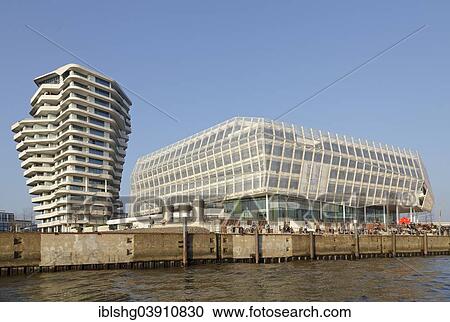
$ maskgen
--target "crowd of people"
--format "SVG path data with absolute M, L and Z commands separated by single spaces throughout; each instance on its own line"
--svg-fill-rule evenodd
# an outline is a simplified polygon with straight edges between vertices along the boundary
M 450 236 L 450 226 L 442 226 L 438 224 L 430 223 L 415 223 L 392 225 L 386 225 L 379 223 L 356 224 L 348 223 L 335 223 L 313 222 L 306 221 L 301 225 L 296 225 L 296 227 L 288 223 L 285 223 L 276 227 L 270 225 L 266 223 L 255 223 L 242 225 L 237 221 L 234 225 L 223 227 L 223 233 L 237 233 L 241 234 L 254 233 L 257 229 L 259 233 L 278 233 L 291 234 L 293 233 L 308 234 L 312 232 L 316 234 L 346 234 L 353 235 L 356 231 L 361 235 L 384 235 L 394 233 L 400 235 L 421 235 L 426 234 L 431 235 Z

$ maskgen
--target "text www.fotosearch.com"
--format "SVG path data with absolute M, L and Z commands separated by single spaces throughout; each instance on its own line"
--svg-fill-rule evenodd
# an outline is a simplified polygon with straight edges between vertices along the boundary
M 203 318 L 201 317 L 210 318 L 352 318 L 351 309 L 347 308 L 318 308 L 312 305 L 308 307 L 296 307 L 292 305 L 288 308 L 274 308 L 263 306 L 257 306 L 251 305 L 245 308 L 230 308 L 217 306 L 205 309 L 201 304 L 197 306 L 193 305 L 183 306 L 185 305 L 148 306 L 142 305 L 133 307 L 120 305 L 121 306 L 102 306 L 98 306 L 98 318 L 127 318 L 132 321 L 144 318 Z

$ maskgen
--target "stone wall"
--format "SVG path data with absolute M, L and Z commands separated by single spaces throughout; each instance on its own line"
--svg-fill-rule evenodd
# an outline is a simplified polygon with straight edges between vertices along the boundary
M 67 233 L 69 234 L 41 234 L 41 266 L 77 265 L 90 264 L 122 263 L 131 262 L 133 259 L 133 240 L 134 234 L 89 233 L 75 234 Z
M 349 235 L 320 235 L 315 237 L 315 243 L 316 255 L 347 255 L 355 253 L 355 242 L 353 236 Z
M 362 254 L 381 254 L 382 252 L 382 237 L 380 236 L 375 236 L 365 235 L 363 236 L 359 236 L 359 253 Z
M 208 234 L 189 234 L 188 238 L 188 258 L 193 260 L 216 259 L 217 256 L 216 233 L 212 233 Z
M 18 267 L 57 267 L 86 265 L 119 264 L 119 267 L 130 267 L 134 263 L 142 264 L 148 262 L 181 262 L 183 258 L 183 234 L 179 232 L 139 232 L 123 231 L 121 232 L 89 233 L 78 234 L 72 233 L 55 234 L 23 233 L 0 233 L 0 268 L 4 269 Z M 259 234 L 258 239 L 258 256 L 261 262 L 271 261 L 271 259 L 310 258 L 312 249 L 314 257 L 325 258 L 332 256 L 339 258 L 377 256 L 402 256 L 410 254 L 450 254 L 450 236 L 444 236 L 368 236 L 359 236 L 358 241 L 353 235 L 315 235 L 311 244 L 311 235 L 285 234 Z M 214 261 L 219 260 L 254 261 L 256 257 L 256 236 L 252 234 L 219 234 L 199 232 L 188 234 L 187 257 L 189 261 Z
M 41 238 L 39 233 L 0 233 L 0 267 L 17 266 L 39 266 L 41 258 Z
M 310 250 L 310 237 L 307 235 L 291 235 L 292 243 L 292 256 L 298 257 L 305 256 L 309 256 L 311 255 Z
M 423 252 L 423 240 L 424 238 L 420 236 L 396 236 L 396 253 L 419 253 Z
M 136 233 L 134 236 L 134 244 L 133 261 L 146 261 L 169 260 L 182 260 L 183 254 L 183 235 L 180 233 Z
M 255 252 L 256 248 L 255 243 L 255 236 L 253 235 L 226 234 L 221 234 L 219 238 L 220 238 L 220 253 L 219 255 L 221 259 L 250 259 L 255 257 Z
M 431 252 L 435 252 L 450 251 L 450 236 L 443 237 L 433 236 L 429 236 L 427 237 L 428 251 Z
M 259 236 L 260 241 L 259 245 L 260 257 L 263 258 L 270 258 L 291 257 L 293 253 L 292 250 L 292 235 L 268 234 L 264 234 Z

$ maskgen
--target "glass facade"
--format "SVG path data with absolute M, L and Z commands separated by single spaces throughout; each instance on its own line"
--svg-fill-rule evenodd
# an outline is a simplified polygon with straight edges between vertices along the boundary
M 14 214 L 1 211 L 0 212 L 0 232 L 4 232 L 11 231 L 14 221 Z
M 137 201 L 131 212 L 135 216 L 144 215 L 165 203 L 191 202 L 194 198 L 201 198 L 208 202 L 224 201 L 224 210 L 232 213 L 248 206 L 248 213 L 259 217 L 266 214 L 265 207 L 258 213 L 241 200 L 232 207 L 230 201 L 252 198 L 254 203 L 262 203 L 258 197 L 269 198 L 269 219 L 288 218 L 303 220 L 309 216 L 326 220 L 341 220 L 345 218 L 364 218 L 368 221 L 379 217 L 385 206 L 401 206 L 404 210 L 412 207 L 417 211 L 431 211 L 434 202 L 428 178 L 422 160 L 417 152 L 344 136 L 260 118 L 234 118 L 145 156 L 141 157 L 137 162 L 131 178 L 131 190 Z M 366 206 L 365 214 L 361 213 Z

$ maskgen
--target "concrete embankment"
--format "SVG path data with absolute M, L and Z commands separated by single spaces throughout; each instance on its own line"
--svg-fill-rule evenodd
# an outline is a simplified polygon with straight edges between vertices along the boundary
M 186 240 L 183 239 L 183 234 L 178 232 L 145 232 L 123 231 L 116 232 L 72 234 L 72 233 L 53 234 L 27 233 L 0 233 L 0 276 L 37 272 L 90 269 L 149 268 L 182 266 L 184 257 L 190 263 L 239 262 L 250 262 L 269 263 L 296 260 L 356 259 L 373 257 L 418 256 L 450 254 L 450 236 L 363 235 L 359 236 L 347 235 L 256 234 L 221 234 L 196 232 L 187 234 Z M 183 249 L 187 252 L 183 257 Z M 187 248 L 182 246 L 186 242 Z

